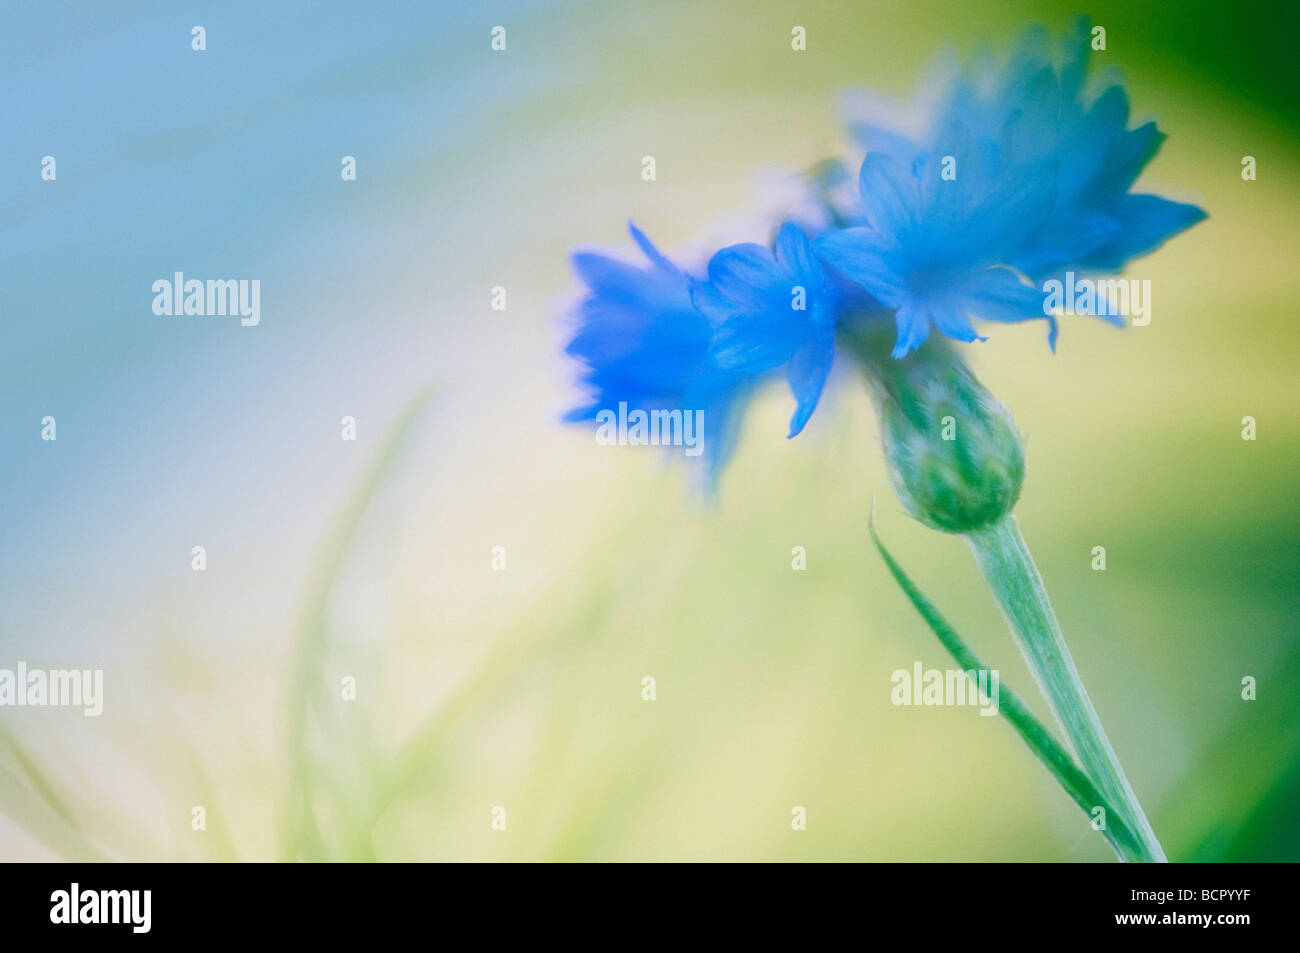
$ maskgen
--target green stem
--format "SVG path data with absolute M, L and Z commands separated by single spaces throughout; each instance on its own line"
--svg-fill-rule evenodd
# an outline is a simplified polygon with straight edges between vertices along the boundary
M 1138 801 L 1101 724 L 1066 645 L 1040 575 L 1012 515 L 1007 515 L 990 525 L 966 534 L 970 547 L 1053 714 L 1077 754 L 1080 764 L 1096 783 L 1103 795 L 1122 810 L 1125 820 L 1134 828 L 1143 849 L 1140 860 L 1163 862 L 1167 859 Z
M 1149 859 L 1120 814 L 1104 797 L 1090 778 L 1006 682 L 1001 682 L 998 694 L 998 708 L 1033 753 L 1049 770 L 1076 804 L 1090 817 L 1097 806 L 1105 809 L 1107 822 L 1102 831 L 1120 858 L 1129 861 Z M 980 657 L 962 638 L 910 578 L 881 542 L 875 527 L 874 507 L 869 529 L 873 542 L 893 577 L 960 668 L 969 673 L 989 670 Z

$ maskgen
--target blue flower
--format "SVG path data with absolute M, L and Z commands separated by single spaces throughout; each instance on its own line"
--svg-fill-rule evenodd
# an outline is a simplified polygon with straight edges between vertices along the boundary
M 1151 195 L 1129 194 L 1135 181 L 1165 139 L 1153 121 L 1128 129 L 1130 109 L 1126 91 L 1116 82 L 1089 100 L 1085 87 L 1091 52 L 1089 20 L 1081 18 L 1066 38 L 1059 69 L 1053 67 L 1046 33 L 1039 29 L 1029 30 L 995 88 L 1002 103 L 985 102 L 984 113 L 1001 117 L 989 134 L 1005 144 L 1005 174 L 1015 174 L 1026 166 L 1050 157 L 1057 165 L 1056 198 L 1048 220 L 1012 255 L 1011 263 L 1035 280 L 1068 267 L 1113 272 L 1206 216 L 1201 208 Z M 977 108 L 978 94 L 970 90 L 953 100 L 952 110 Z
M 592 252 L 573 255 L 573 266 L 590 291 L 577 308 L 578 327 L 565 351 L 585 365 L 580 380 L 592 394 L 589 402 L 565 415 L 569 422 L 593 421 L 601 410 L 616 410 L 621 403 L 638 410 L 701 411 L 708 427 L 703 456 L 707 463 L 706 483 L 714 481 L 733 448 L 737 424 L 752 382 L 744 375 L 718 365 L 712 353 L 714 328 L 692 301 L 692 279 L 667 259 L 635 225 L 629 224 L 630 233 L 649 261 L 649 267 L 634 266 Z
M 868 224 L 820 237 L 817 250 L 827 262 L 897 311 L 899 357 L 918 346 L 934 328 L 963 342 L 977 339 L 970 318 L 1007 321 L 1047 318 L 1054 347 L 1057 323 L 1043 313 L 1040 283 L 1069 269 L 1111 273 L 1204 217 L 1202 209 L 1152 195 L 1130 194 L 1132 185 L 1163 140 L 1154 123 L 1128 129 L 1129 107 L 1123 88 L 1114 84 L 1089 101 L 1083 93 L 1091 54 L 1089 22 L 1081 19 L 1067 38 L 1062 56 L 1054 58 L 1045 30 L 1029 30 L 1005 64 L 999 66 L 985 56 L 951 82 L 921 144 L 866 122 L 856 129 L 872 146 L 860 174 L 861 210 L 843 217 Z
M 774 250 L 755 244 L 737 244 L 715 253 L 708 266 L 709 282 L 695 284 L 695 302 L 716 329 L 709 353 L 718 367 L 755 379 L 784 368 L 797 405 L 790 423 L 790 438 L 801 432 L 817 404 L 833 364 L 835 329 L 847 297 L 836 281 L 823 268 L 805 234 L 796 226 L 788 223 L 779 230 Z
M 817 253 L 826 262 L 895 312 L 898 334 L 894 357 L 900 357 L 917 348 L 934 329 L 963 342 L 980 339 L 971 323 L 971 316 L 1003 322 L 1045 318 L 1042 294 L 1006 266 L 1007 257 L 1049 214 L 1055 192 L 1050 164 L 1027 170 L 1023 177 L 996 179 L 983 174 L 982 164 L 968 141 L 948 156 L 961 171 L 956 178 L 947 178 L 944 169 L 954 167 L 941 157 L 920 156 L 907 171 L 890 155 L 869 153 L 860 172 L 862 209 L 868 224 L 830 232 L 816 240 Z
M 800 434 L 821 398 L 835 360 L 837 334 L 858 323 L 892 319 L 896 328 L 895 359 L 917 349 L 934 332 L 965 342 L 982 340 L 972 321 L 1047 320 L 1054 348 L 1056 319 L 1045 311 L 1045 282 L 1071 271 L 1112 272 L 1204 217 L 1201 208 L 1130 190 L 1163 139 L 1152 122 L 1129 129 L 1129 104 L 1123 89 L 1114 83 L 1093 97 L 1084 93 L 1091 55 L 1088 23 L 1081 19 L 1057 55 L 1043 30 L 1030 30 L 1004 64 L 985 56 L 951 78 L 924 132 L 906 137 L 867 122 L 855 128 L 870 144 L 858 176 L 856 201 L 840 195 L 853 182 L 837 163 L 823 163 L 810 175 L 810 196 L 818 205 L 812 240 L 794 223 L 781 227 L 772 246 L 741 244 L 722 249 L 709 261 L 707 278 L 693 278 L 668 261 L 634 225 L 629 228 L 650 264 L 638 267 L 592 253 L 574 255 L 574 267 L 589 289 L 567 352 L 582 362 L 591 400 L 567 418 L 586 422 L 619 405 L 645 410 L 702 410 L 710 423 L 705 453 L 710 487 L 730 454 L 747 397 L 758 384 L 783 373 L 796 400 L 788 436 Z M 1099 316 L 1120 323 L 1104 301 Z

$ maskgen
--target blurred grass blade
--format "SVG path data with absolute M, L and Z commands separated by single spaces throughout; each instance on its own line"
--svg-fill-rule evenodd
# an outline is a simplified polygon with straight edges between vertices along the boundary
M 53 852 L 72 860 L 102 861 L 107 859 L 101 850 L 92 843 L 82 826 L 68 806 L 69 799 L 60 795 L 57 784 L 52 778 L 9 732 L 0 727 L 0 808 L 26 831 Z
M 339 790 L 329 779 L 316 776 L 308 735 L 313 717 L 324 711 L 324 658 L 328 649 L 328 603 L 339 573 L 369 505 L 384 482 L 434 389 L 431 384 L 420 391 L 406 406 L 389 429 L 361 479 L 326 536 L 308 579 L 297 635 L 289 707 L 289 753 L 290 773 L 284 832 L 284 852 L 290 860 L 326 857 L 326 840 L 317 821 L 315 797 Z M 327 840 L 336 845 L 343 839 L 356 847 L 355 839 L 347 832 Z M 334 820 L 346 823 L 337 810 L 330 815 Z

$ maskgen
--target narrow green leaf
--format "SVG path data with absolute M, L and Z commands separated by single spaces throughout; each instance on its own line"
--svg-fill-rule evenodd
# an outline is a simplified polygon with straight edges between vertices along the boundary
M 1013 516 L 1009 514 L 990 525 L 964 534 L 992 594 L 1005 616 L 1017 644 L 1080 766 L 1112 803 L 1118 806 L 1143 847 L 1143 860 L 1162 863 L 1167 859 L 1107 736 L 1066 643 L 1041 576 Z
M 1122 861 L 1142 859 L 1141 849 L 1119 811 L 1111 806 L 1071 756 L 1004 681 L 999 689 L 999 709 L 1035 755 L 1049 770 L 1076 804 L 1091 818 L 1095 807 L 1104 807 L 1106 824 L 1103 832 Z M 873 503 L 869 527 L 872 540 L 894 579 L 962 670 L 969 671 L 989 670 L 984 662 L 946 620 L 930 600 L 925 596 L 884 546 L 876 530 Z

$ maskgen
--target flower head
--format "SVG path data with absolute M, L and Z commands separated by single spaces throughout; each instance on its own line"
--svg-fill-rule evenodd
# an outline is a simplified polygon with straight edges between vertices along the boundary
M 1055 195 L 1050 166 L 1039 167 L 1022 177 L 1000 178 L 987 175 L 968 138 L 947 157 L 919 156 L 908 170 L 887 154 L 868 154 L 859 176 L 866 225 L 833 231 L 817 240 L 818 255 L 896 313 L 898 336 L 894 357 L 900 357 L 917 348 L 935 328 L 949 337 L 968 342 L 978 339 L 970 317 L 1011 322 L 1044 317 L 1041 294 L 1006 266 L 1007 258 L 1048 215 Z M 964 169 L 950 176 L 948 170 Z
M 581 381 L 591 393 L 589 402 L 565 415 L 570 422 L 594 420 L 599 412 L 623 405 L 639 410 L 700 411 L 710 427 L 704 450 L 709 480 L 715 478 L 732 448 L 736 420 L 751 382 L 743 375 L 718 365 L 711 352 L 715 329 L 694 305 L 691 278 L 669 261 L 635 225 L 628 228 L 650 264 L 641 268 L 595 253 L 575 253 L 572 264 L 590 291 L 577 307 L 578 327 L 565 351 L 584 365 Z
M 950 77 L 926 120 L 905 135 L 868 122 L 854 128 L 867 144 L 854 199 L 844 200 L 842 166 L 825 162 L 811 175 L 809 197 L 822 211 L 811 237 L 795 224 L 781 226 L 772 246 L 739 243 L 715 253 L 704 277 L 690 277 L 666 259 L 634 226 L 631 231 L 650 263 L 640 268 L 594 254 L 576 254 L 573 264 L 588 287 L 568 352 L 582 361 L 591 402 L 568 415 L 570 420 L 590 420 L 615 403 L 649 409 L 706 411 L 713 436 L 707 451 L 710 483 L 728 457 L 746 397 L 757 384 L 783 374 L 795 399 L 788 435 L 801 433 L 821 398 L 834 362 L 837 340 L 877 339 L 883 322 L 893 319 L 893 359 L 905 358 L 935 333 L 964 343 L 982 339 L 973 322 L 1047 320 L 1053 348 L 1057 330 L 1045 284 L 1069 271 L 1113 272 L 1205 216 L 1197 207 L 1130 190 L 1163 139 L 1153 122 L 1129 128 L 1129 104 L 1122 87 L 1113 81 L 1094 94 L 1086 89 L 1091 54 L 1088 22 L 1081 19 L 1057 51 L 1043 30 L 1030 30 L 1003 63 L 985 55 Z M 953 452 L 955 465 L 996 445 L 1004 450 L 1009 432 L 954 356 L 948 390 L 922 389 L 939 405 L 960 409 L 978 422 L 956 446 L 933 448 L 906 401 L 896 399 L 885 419 L 894 455 L 923 478 L 911 489 L 922 510 L 954 501 L 964 513 L 953 520 L 982 519 L 982 508 L 950 494 L 944 453 Z M 1002 471 L 982 470 L 994 509 L 1014 502 L 1019 476 L 1010 462 Z M 1105 302 L 1100 302 L 1100 317 L 1117 320 Z M 889 373 L 878 364 L 868 372 L 882 378 Z
M 985 141 L 1001 145 L 1007 175 L 1049 157 L 1056 165 L 1056 198 L 1050 215 L 1012 256 L 1011 263 L 1035 279 L 1065 267 L 1115 270 L 1205 217 L 1200 208 L 1150 195 L 1131 195 L 1130 188 L 1165 139 L 1153 121 L 1128 129 L 1130 108 L 1126 93 L 1117 78 L 1109 78 L 1094 95 L 1086 87 L 1091 53 L 1089 20 L 1080 17 L 1065 38 L 1059 56 L 1054 56 L 1048 35 L 1040 27 L 1029 30 L 997 78 L 956 84 L 949 108 L 950 112 L 980 112 L 989 123 Z
M 796 405 L 788 433 L 791 438 L 802 430 L 816 406 L 832 367 L 837 316 L 842 313 L 846 292 L 822 266 L 806 236 L 797 226 L 788 223 L 779 230 L 773 250 L 756 244 L 739 244 L 723 249 L 713 256 L 708 267 L 709 281 L 696 284 L 695 302 L 716 328 L 710 348 L 711 357 L 720 368 L 754 378 L 784 368 Z
M 1080 19 L 1056 57 L 1044 30 L 1029 30 L 1009 59 L 1001 66 L 984 57 L 952 79 L 930 124 L 918 143 L 869 123 L 857 126 L 870 149 L 860 175 L 860 209 L 845 216 L 866 224 L 825 234 L 818 241 L 818 251 L 827 262 L 898 311 L 896 357 L 915 349 L 934 329 L 963 342 L 977 339 L 970 318 L 1009 322 L 1048 318 L 1054 346 L 1057 325 L 1044 311 L 1038 283 L 1065 270 L 1114 271 L 1205 216 L 1200 208 L 1150 195 L 1130 194 L 1131 186 L 1164 139 L 1153 122 L 1128 129 L 1129 107 L 1123 88 L 1115 83 L 1091 99 L 1084 90 L 1090 53 L 1088 22 Z

